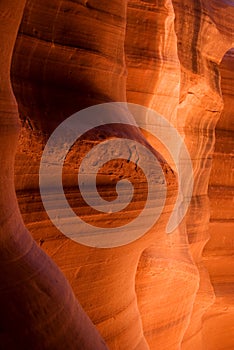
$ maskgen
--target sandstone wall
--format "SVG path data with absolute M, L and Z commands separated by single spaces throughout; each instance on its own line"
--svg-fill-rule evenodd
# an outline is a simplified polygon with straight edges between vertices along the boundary
M 233 252 L 233 152 L 234 148 L 233 127 L 233 87 L 234 76 L 233 72 L 234 62 L 233 48 L 225 54 L 220 65 L 222 96 L 223 94 L 224 107 L 216 127 L 215 136 L 215 148 L 213 158 L 208 192 L 210 201 L 211 214 L 209 227 L 210 239 L 205 248 L 204 255 L 204 261 L 209 273 L 214 290 L 216 298 L 215 302 L 204 316 L 204 323 L 203 334 L 208 340 L 207 345 L 207 349 L 225 349 L 233 347 L 233 338 L 232 336 L 234 327 L 233 306 L 233 294 L 234 286 L 233 273 L 234 269 Z
M 11 14 L 12 18 L 8 29 L 5 21 L 1 27 L 3 47 L 0 76 L 5 83 L 0 93 L 1 135 L 4 139 L 1 150 L 3 172 L 1 176 L 2 191 L 1 206 L 3 220 L 2 233 L 7 247 L 12 238 L 15 245 L 3 260 L 3 284 L 8 283 L 11 291 L 2 292 L 4 305 L 7 295 L 17 295 L 13 302 L 8 300 L 4 309 L 7 316 L 7 307 L 13 307 L 9 321 L 0 334 L 7 347 L 15 349 L 14 341 L 25 341 L 25 323 L 30 324 L 28 341 L 24 348 L 30 349 L 33 341 L 39 348 L 100 349 L 107 348 L 85 313 L 89 316 L 110 349 L 130 350 L 159 349 L 226 349 L 234 347 L 233 328 L 233 278 L 232 256 L 233 252 L 231 198 L 231 163 L 233 131 L 231 119 L 232 111 L 232 94 L 233 50 L 233 6 L 231 1 L 151 0 L 115 0 L 39 1 L 31 0 L 14 6 L 4 4 L 1 19 Z M 155 154 L 163 169 L 168 187 L 167 201 L 160 219 L 146 235 L 134 242 L 122 247 L 107 249 L 90 248 L 68 239 L 52 224 L 43 207 L 39 191 L 39 165 L 43 149 L 52 131 L 64 120 L 74 112 L 99 103 L 123 101 L 140 104 L 153 109 L 167 118 L 182 135 L 191 155 L 194 172 L 194 188 L 192 200 L 186 217 L 174 233 L 168 236 L 165 232 L 166 223 L 173 209 L 178 186 L 174 163 L 163 146 L 148 133 L 132 127 L 103 127 L 87 134 L 74 146 L 65 163 L 63 181 L 68 200 L 75 212 L 94 224 L 105 227 L 131 220 L 141 211 L 145 198 L 142 194 L 147 188 L 143 174 L 134 164 L 122 161 L 112 162 L 104 167 L 98 185 L 103 196 L 116 196 L 110 184 L 125 176 L 134 183 L 136 189 L 133 204 L 117 216 L 101 215 L 87 207 L 77 193 L 76 170 L 87 151 L 103 139 L 128 137 L 143 144 Z M 21 126 L 13 171 L 13 159 L 15 151 L 12 140 L 16 142 L 17 132 L 10 138 L 3 126 L 9 129 L 13 119 L 5 117 L 5 101 L 9 101 L 9 114 L 14 113 L 13 130 L 17 124 L 17 111 L 11 88 L 11 82 L 18 106 Z M 17 197 L 21 215 L 17 212 L 13 184 L 13 172 Z M 56 263 L 69 282 L 77 300 L 65 280 L 52 261 Z M 19 281 L 17 289 L 12 284 L 16 277 Z M 38 244 L 33 242 L 24 225 Z M 14 316 L 14 327 L 9 327 Z M 219 212 L 220 204 L 225 209 Z M 34 315 L 28 314 L 32 308 Z

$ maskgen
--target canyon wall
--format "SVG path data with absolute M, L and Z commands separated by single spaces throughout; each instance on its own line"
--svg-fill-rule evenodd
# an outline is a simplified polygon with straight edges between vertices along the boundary
M 31 0 L 10 5 L 3 4 L 1 32 L 3 32 L 0 77 L 4 84 L 0 94 L 1 134 L 2 138 L 1 157 L 1 197 L 2 223 L 1 228 L 2 280 L 1 299 L 6 324 L 0 327 L 0 338 L 7 349 L 16 349 L 18 341 L 26 349 L 52 349 L 118 349 L 122 350 L 167 349 L 230 349 L 234 346 L 233 317 L 233 215 L 231 210 L 232 184 L 233 123 L 231 118 L 233 109 L 233 21 L 234 8 L 232 1 L 152 0 L 114 0 L 40 1 Z M 49 137 L 59 124 L 72 114 L 87 107 L 106 102 L 127 102 L 150 108 L 161 114 L 180 132 L 191 155 L 194 174 L 194 186 L 192 199 L 187 215 L 172 234 L 166 234 L 166 226 L 174 206 L 178 189 L 178 178 L 173 160 L 165 147 L 148 132 L 125 124 L 99 127 L 83 135 L 71 149 L 64 164 L 63 183 L 67 199 L 76 214 L 92 224 L 105 228 L 117 227 L 139 215 L 146 201 L 147 183 L 144 175 L 134 162 L 120 159 L 104 165 L 97 179 L 97 186 L 103 198 L 115 199 L 116 192 L 113 186 L 119 179 L 126 178 L 133 182 L 135 191 L 132 204 L 120 213 L 104 215 L 88 207 L 77 190 L 77 171 L 85 154 L 103 140 L 126 138 L 139 142 L 154 154 L 161 164 L 167 184 L 167 198 L 161 217 L 148 233 L 132 243 L 115 248 L 99 248 L 84 246 L 66 237 L 51 222 L 42 204 L 39 189 L 39 169 L 42 152 Z M 129 113 L 122 111 L 121 120 L 129 121 Z M 17 145 L 18 119 L 21 125 Z M 170 130 L 165 130 L 165 134 L 170 139 Z M 9 107 L 3 105 L 8 100 Z
M 224 56 L 220 65 L 221 85 L 224 107 L 219 120 L 216 126 L 215 135 L 215 147 L 214 151 L 208 191 L 210 202 L 210 208 L 211 212 L 209 225 L 210 239 L 204 250 L 204 261 L 209 273 L 216 297 L 215 302 L 204 316 L 203 336 L 207 338 L 207 349 L 228 349 L 233 347 L 234 314 L 233 311 L 234 270 L 233 249 L 233 152 L 234 148 L 233 127 L 234 129 L 233 119 L 234 103 L 233 105 L 234 63 L 234 52 L 232 48 Z

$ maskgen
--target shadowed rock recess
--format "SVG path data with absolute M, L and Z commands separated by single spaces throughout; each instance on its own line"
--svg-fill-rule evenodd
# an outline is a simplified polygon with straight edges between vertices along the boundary
M 233 122 L 234 102 L 234 4 L 232 0 L 27 0 L 0 0 L 0 168 L 0 350 L 67 350 L 230 350 L 234 348 L 234 273 L 233 176 L 234 126 Z M 192 198 L 185 218 L 171 234 L 166 233 L 166 227 L 175 205 L 179 187 L 179 180 L 175 163 L 165 145 L 147 131 L 127 124 L 130 112 L 123 109 L 120 119 L 127 123 L 103 125 L 84 133 L 70 149 L 64 162 L 62 177 L 64 191 L 68 202 L 75 214 L 91 225 L 107 229 L 124 225 L 138 217 L 145 206 L 148 191 L 147 178 L 138 164 L 139 157 L 113 159 L 102 166 L 96 178 L 97 189 L 101 197 L 110 202 L 117 197 L 115 184 L 121 179 L 128 179 L 134 186 L 132 202 L 120 212 L 103 213 L 90 207 L 81 196 L 78 185 L 77 174 L 82 161 L 88 152 L 101 142 L 120 138 L 133 140 L 144 146 L 157 158 L 162 169 L 167 187 L 166 201 L 160 217 L 147 233 L 133 242 L 113 248 L 100 248 L 85 246 L 66 237 L 51 221 L 42 203 L 39 186 L 39 169 L 43 150 L 52 132 L 72 114 L 85 108 L 107 102 L 127 102 L 148 107 L 166 118 L 181 135 L 192 159 L 194 184 Z M 170 140 L 170 131 L 166 127 L 163 134 Z

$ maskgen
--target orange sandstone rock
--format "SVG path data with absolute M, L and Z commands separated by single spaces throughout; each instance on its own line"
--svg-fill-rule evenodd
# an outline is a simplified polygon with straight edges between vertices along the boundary
M 231 116 L 233 109 L 233 18 L 233 3 L 227 0 L 157 0 L 134 0 L 40 1 L 1 3 L 1 29 L 0 80 L 1 182 L 0 208 L 1 212 L 1 306 L 0 339 L 5 349 L 104 349 L 123 350 L 230 349 L 234 346 L 233 331 L 233 250 L 232 179 L 233 127 Z M 109 162 L 101 168 L 97 178 L 98 192 L 108 200 L 116 198 L 115 184 L 119 179 L 128 178 L 134 185 L 135 190 L 132 203 L 120 213 L 103 215 L 89 208 L 80 195 L 77 186 L 77 170 L 86 153 L 102 141 L 117 138 L 128 138 L 142 144 L 156 156 L 164 172 L 168 189 L 166 204 L 159 220 L 145 236 L 125 246 L 105 249 L 84 246 L 64 236 L 51 222 L 42 204 L 39 189 L 39 168 L 43 150 L 48 139 L 57 126 L 73 113 L 99 103 L 125 101 L 138 104 L 151 108 L 160 113 L 180 132 L 190 153 L 194 172 L 194 186 L 192 200 L 186 217 L 172 235 L 166 234 L 166 226 L 174 206 L 178 189 L 178 178 L 173 160 L 165 146 L 147 132 L 134 127 L 116 125 L 101 127 L 87 133 L 75 143 L 66 158 L 63 174 L 63 183 L 68 201 L 75 212 L 89 222 L 103 228 L 121 225 L 135 218 L 143 209 L 147 192 L 146 178 L 135 162 L 120 160 Z M 19 119 L 21 123 L 20 135 L 17 141 Z M 122 113 L 121 118 L 127 121 L 129 116 Z M 170 139 L 170 129 L 163 132 Z

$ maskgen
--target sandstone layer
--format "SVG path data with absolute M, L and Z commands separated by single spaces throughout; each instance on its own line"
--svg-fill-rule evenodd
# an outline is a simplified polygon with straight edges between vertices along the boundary
M 234 301 L 233 296 L 234 287 L 233 230 L 233 161 L 234 141 L 233 134 L 234 128 L 233 117 L 234 107 L 233 96 L 234 74 L 234 52 L 232 48 L 225 54 L 220 65 L 221 81 L 221 85 L 224 107 L 219 120 L 216 126 L 215 135 L 215 147 L 213 157 L 208 193 L 209 194 L 211 214 L 209 227 L 210 239 L 205 248 L 204 255 L 204 261 L 209 273 L 216 297 L 215 302 L 204 316 L 204 326 L 203 330 L 204 336 L 208 338 L 207 349 L 228 349 L 233 347 L 233 338 L 232 336 L 234 328 L 234 313 L 233 309 Z
M 181 0 L 114 0 L 40 1 L 1 2 L 1 34 L 0 77 L 2 84 L 0 92 L 1 140 L 1 194 L 0 199 L 1 221 L 1 275 L 0 300 L 1 306 L 0 339 L 4 349 L 68 349 L 153 350 L 230 349 L 234 348 L 233 212 L 231 208 L 233 197 L 233 86 L 234 45 L 233 26 L 234 5 L 230 0 Z M 191 156 L 194 174 L 194 184 L 192 200 L 186 217 L 172 234 L 166 234 L 166 226 L 174 207 L 178 190 L 178 176 L 172 157 L 162 144 L 149 133 L 134 127 L 113 125 L 100 127 L 82 136 L 71 149 L 64 164 L 63 183 L 67 199 L 75 213 L 91 224 L 106 228 L 122 225 L 138 216 L 145 204 L 147 189 L 146 177 L 132 159 L 109 162 L 101 169 L 97 178 L 97 188 L 102 197 L 111 200 L 116 198 L 115 184 L 124 177 L 134 183 L 133 203 L 120 213 L 104 215 L 89 208 L 80 195 L 77 186 L 77 170 L 86 153 L 103 140 L 126 138 L 136 141 L 152 152 L 162 167 L 168 191 L 165 205 L 161 217 L 148 233 L 132 243 L 115 248 L 94 248 L 77 243 L 63 235 L 51 222 L 43 206 L 39 189 L 39 169 L 42 153 L 48 139 L 57 126 L 73 113 L 100 103 L 125 101 L 151 108 L 165 117 L 182 136 Z M 121 118 L 127 122 L 130 116 L 123 111 Z M 165 134 L 170 139 L 170 130 L 165 130 Z

